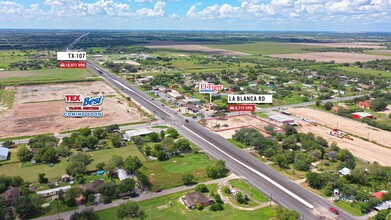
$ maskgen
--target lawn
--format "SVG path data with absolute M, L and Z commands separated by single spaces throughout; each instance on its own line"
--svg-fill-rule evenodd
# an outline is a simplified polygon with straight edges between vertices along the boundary
M 7 164 L 0 166 L 0 173 L 6 175 L 19 176 L 23 177 L 27 181 L 37 181 L 38 173 L 45 173 L 47 178 L 52 181 L 59 179 L 61 175 L 65 173 L 65 169 L 68 163 L 65 158 L 63 159 L 52 167 L 50 167 L 46 164 L 42 164 L 27 166 L 22 167 L 22 163 L 17 163 Z M 122 148 L 116 148 L 104 150 L 89 152 L 94 160 L 87 168 L 90 170 L 96 170 L 95 165 L 100 162 L 104 162 L 107 163 L 111 158 L 115 154 L 123 156 L 125 158 L 129 156 L 139 156 L 140 160 L 145 161 L 145 159 L 135 146 L 127 146 Z
M 379 76 L 387 78 L 391 78 L 391 72 L 377 70 L 371 69 L 367 69 L 355 67 L 337 67 L 337 69 L 343 70 L 360 74 L 364 75 L 368 75 Z
M 199 154 L 186 154 L 182 156 L 173 157 L 166 161 L 161 162 L 156 160 L 154 161 L 146 162 L 141 170 L 143 172 L 148 176 L 153 185 L 153 189 L 166 189 L 175 187 L 183 185 L 182 178 L 183 175 L 189 173 L 193 174 L 198 182 L 202 182 L 209 179 L 206 176 L 206 168 L 214 163 L 211 158 L 210 160 L 205 154 L 197 153 Z
M 209 207 L 201 211 L 197 210 L 188 211 L 178 200 L 180 196 L 186 194 L 186 191 L 177 193 L 152 199 L 139 202 L 138 203 L 144 212 L 145 210 L 146 218 L 144 219 L 162 219 L 179 220 L 198 219 L 223 219 L 227 220 L 248 219 L 266 220 L 276 216 L 275 209 L 267 207 L 253 211 L 246 211 L 234 209 L 229 204 L 223 204 L 224 210 L 215 212 L 209 210 Z M 117 207 L 96 212 L 101 219 L 117 219 L 116 214 Z M 157 209 L 157 207 L 167 205 L 169 207 L 164 209 Z M 211 185 L 207 185 L 209 189 L 215 188 L 216 186 L 212 187 Z M 172 206 L 168 205 L 171 202 L 175 203 Z
M 256 200 L 260 202 L 268 202 L 269 200 L 268 198 L 252 186 L 243 180 L 239 179 L 232 179 L 234 180 L 229 180 L 229 184 L 235 188 L 236 188 L 248 195 L 251 195 L 250 198 Z
M 340 200 L 334 203 L 334 204 L 345 211 L 354 216 L 363 216 L 363 215 L 359 209 L 351 206 L 350 204 Z
M 12 89 L 0 89 L 0 105 L 7 107 L 9 109 L 11 109 L 13 105 L 14 97 L 15 99 L 16 90 Z
M 269 117 L 266 113 L 261 112 L 257 112 L 256 115 L 259 117 L 266 119 Z
M 208 45 L 209 47 L 214 48 L 230 50 L 256 55 L 263 54 L 261 55 L 270 54 L 277 54 L 298 53 L 306 53 L 310 52 L 302 49 L 306 49 L 315 48 L 315 46 L 302 45 L 298 45 L 289 43 L 273 42 L 253 42 L 255 43 L 241 44 L 224 44 Z
M 19 85 L 26 84 L 47 83 L 70 82 L 95 80 L 99 80 L 99 77 L 93 75 L 85 69 L 62 69 L 56 68 L 58 69 L 50 69 L 27 71 L 4 71 L 0 72 L 0 84 L 7 85 Z M 12 75 L 13 73 L 17 74 L 21 73 L 25 74 L 23 76 L 7 77 L 1 77 L 2 74 Z
M 242 149 L 247 148 L 249 148 L 243 144 L 236 141 L 230 138 L 228 139 L 226 139 L 226 140 L 235 146 L 236 146 Z

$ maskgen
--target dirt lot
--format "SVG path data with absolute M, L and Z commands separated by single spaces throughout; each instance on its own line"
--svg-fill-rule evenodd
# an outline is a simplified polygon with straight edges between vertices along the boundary
M 231 131 L 239 129 L 245 127 L 253 127 L 259 130 L 263 135 L 268 136 L 268 135 L 265 131 L 265 126 L 269 125 L 273 125 L 263 120 L 262 120 L 250 115 L 242 115 L 240 116 L 230 116 L 223 118 L 225 119 L 212 118 L 206 119 L 206 123 L 204 126 L 216 132 L 224 132 L 224 134 L 234 134 L 234 132 L 229 132 Z M 281 131 L 282 129 L 274 125 L 274 131 Z M 219 123 L 221 127 L 216 127 Z M 223 126 L 227 124 L 227 127 Z
M 113 63 L 126 63 L 127 64 L 139 66 L 141 64 L 132 60 L 115 60 L 117 61 L 113 61 Z
M 195 51 L 204 53 L 212 55 L 224 55 L 239 56 L 250 55 L 248 54 L 229 50 L 211 48 L 204 46 L 198 44 L 200 43 L 192 42 L 185 42 L 165 41 L 150 41 L 149 44 L 142 45 L 151 48 L 171 48 L 189 51 Z
M 313 120 L 321 125 L 325 125 L 330 128 L 337 128 L 341 130 L 364 138 L 368 138 L 369 133 L 369 141 L 375 141 L 380 144 L 391 147 L 391 132 L 381 130 L 375 131 L 368 128 L 369 126 L 366 124 L 346 118 L 322 111 L 312 109 L 308 108 L 293 108 L 289 109 L 292 114 L 304 117 Z
M 391 166 L 391 149 L 385 148 L 367 141 L 365 141 L 359 138 L 353 137 L 353 140 L 346 139 L 342 139 L 326 134 L 329 129 L 325 127 L 321 126 L 315 126 L 304 122 L 300 122 L 303 126 L 297 127 L 297 130 L 304 133 L 311 132 L 318 136 L 322 136 L 324 138 L 329 142 L 336 142 L 339 147 L 343 149 L 349 149 L 353 155 L 359 158 L 369 162 L 373 162 L 377 161 L 380 165 Z
M 12 110 L 5 112 L 0 115 L 0 123 L 2 126 L 0 132 L 0 138 L 5 137 L 21 136 L 48 133 L 57 133 L 63 131 L 75 129 L 88 126 L 103 126 L 116 123 L 119 124 L 146 121 L 147 119 L 138 108 L 129 106 L 125 98 L 120 95 L 113 89 L 103 82 L 95 82 L 93 83 L 59 84 L 49 85 L 22 86 L 17 89 L 17 93 Z M 78 94 L 96 96 L 102 94 L 105 96 L 102 105 L 103 118 L 64 118 L 63 116 L 66 106 L 70 106 L 70 103 L 65 103 L 63 99 L 64 94 Z
M 367 48 L 376 49 L 380 49 L 387 48 L 384 46 L 380 46 L 380 44 L 379 43 L 363 42 L 355 42 L 351 43 L 295 43 L 293 44 L 304 45 L 317 46 L 332 47 L 337 48 L 341 47 L 356 48 Z
M 267 56 L 274 57 L 285 58 L 300 59 L 315 60 L 318 62 L 329 62 L 333 60 L 337 63 L 353 63 L 358 61 L 363 62 L 365 62 L 378 59 L 391 59 L 391 57 L 389 56 L 376 55 L 360 54 L 351 53 L 331 52 L 313 52 L 315 53 L 311 53 L 289 54 L 281 54 L 269 55 Z

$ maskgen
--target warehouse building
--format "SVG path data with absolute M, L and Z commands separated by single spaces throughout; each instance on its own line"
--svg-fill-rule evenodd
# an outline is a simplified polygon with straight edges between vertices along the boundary
M 276 122 L 281 125 L 287 125 L 291 123 L 294 123 L 294 119 L 291 119 L 291 118 L 279 115 L 271 115 L 270 117 L 269 115 L 269 120 L 274 121 L 272 122 Z
M 366 118 L 372 119 L 374 118 L 373 115 L 365 112 L 355 112 L 357 113 L 352 113 L 352 115 L 355 119 L 359 119 Z

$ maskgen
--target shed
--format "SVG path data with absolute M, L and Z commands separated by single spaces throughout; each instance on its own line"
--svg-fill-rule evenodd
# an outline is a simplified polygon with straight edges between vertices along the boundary
M 355 119 L 359 119 L 366 118 L 372 119 L 374 118 L 372 114 L 364 112 L 355 112 L 357 113 L 352 113 L 352 115 Z
M 0 161 L 3 161 L 8 159 L 9 149 L 4 147 L 0 147 Z
M 128 175 L 126 171 L 123 169 L 118 169 L 117 172 L 119 180 L 122 181 L 126 179 L 129 179 L 134 177 L 132 175 Z
M 346 175 L 350 175 L 351 171 L 349 168 L 345 167 L 343 168 L 342 169 L 338 171 L 338 173 L 344 176 Z
M 154 132 L 145 128 L 143 128 L 141 129 L 126 131 L 125 130 L 124 139 L 125 139 L 129 141 L 131 137 L 138 136 L 144 136 L 148 134 L 152 133 Z

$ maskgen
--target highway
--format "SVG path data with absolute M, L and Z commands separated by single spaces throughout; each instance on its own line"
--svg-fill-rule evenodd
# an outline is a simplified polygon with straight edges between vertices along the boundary
M 216 159 L 220 159 L 225 161 L 228 168 L 237 175 L 248 180 L 251 184 L 277 203 L 297 211 L 301 214 L 301 219 L 319 219 L 325 216 L 329 219 L 343 219 L 348 220 L 356 218 L 339 209 L 340 213 L 338 216 L 332 213 L 328 209 L 333 205 L 329 202 L 297 184 L 253 157 L 237 148 L 228 142 L 223 138 L 200 125 L 191 119 L 186 122 L 184 117 L 178 114 L 172 109 L 153 99 L 146 94 L 124 80 L 99 67 L 91 61 L 88 61 L 88 67 L 103 78 L 107 82 L 129 96 L 135 101 L 154 114 L 160 119 L 165 121 L 169 125 L 177 129 L 179 133 L 207 152 Z

